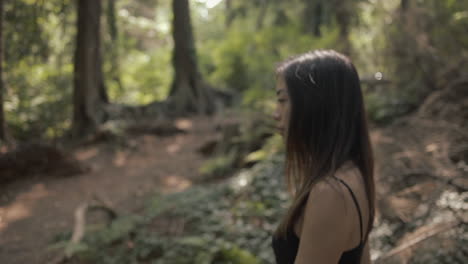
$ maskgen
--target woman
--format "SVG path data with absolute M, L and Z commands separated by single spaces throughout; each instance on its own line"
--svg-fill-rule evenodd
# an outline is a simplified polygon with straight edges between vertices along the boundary
M 374 195 L 373 160 L 360 81 L 356 69 L 348 58 L 334 51 L 314 51 L 297 56 L 282 63 L 277 69 L 277 109 L 275 113 L 279 131 L 285 139 L 286 147 L 286 177 L 289 189 L 293 195 L 293 202 L 274 235 L 272 244 L 278 264 L 287 264 L 370 263 L 369 252 L 367 240 L 372 226 L 374 215 Z

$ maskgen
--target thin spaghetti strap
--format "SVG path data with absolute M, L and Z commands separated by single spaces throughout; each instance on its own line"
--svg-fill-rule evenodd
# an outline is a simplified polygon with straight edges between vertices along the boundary
M 338 180 L 348 189 L 356 206 L 359 215 L 360 233 L 360 241 L 363 242 L 363 232 L 362 217 L 360 207 L 354 194 L 352 190 L 346 182 L 339 178 L 335 177 Z

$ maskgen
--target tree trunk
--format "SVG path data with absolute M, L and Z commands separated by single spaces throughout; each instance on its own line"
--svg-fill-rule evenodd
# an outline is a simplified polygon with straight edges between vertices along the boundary
M 225 24 L 226 28 L 229 28 L 233 21 L 235 17 L 235 14 L 233 10 L 232 9 L 232 1 L 230 0 L 225 0 L 225 11 L 226 15 L 225 18 Z
M 3 54 L 4 50 L 3 39 L 3 27 L 4 5 L 4 1 L 0 0 L 0 140 L 4 141 L 6 140 L 5 129 L 5 122 L 3 98 L 5 87 L 3 77 Z
M 173 0 L 173 36 L 174 42 L 173 59 L 173 63 L 175 74 L 170 93 L 170 101 L 173 105 L 177 114 L 193 113 L 194 112 L 206 114 L 214 112 L 214 103 L 211 99 L 210 89 L 203 83 L 201 75 L 199 71 L 198 72 L 195 44 L 191 25 L 189 5 L 188 0 Z
M 321 35 L 321 31 L 320 27 L 322 23 L 323 8 L 323 4 L 320 2 L 319 2 L 315 4 L 314 13 L 313 32 L 316 37 L 320 37 Z
M 407 15 L 409 7 L 409 0 L 401 0 L 400 4 L 399 13 L 401 23 L 404 25 L 407 23 Z
M 260 8 L 259 14 L 257 18 L 256 25 L 256 30 L 258 31 L 262 29 L 263 27 L 264 20 L 267 12 L 268 6 L 269 1 L 265 0 L 261 0 L 259 8 Z
M 110 38 L 110 45 L 109 50 L 110 48 L 111 72 L 111 76 L 112 80 L 116 83 L 121 92 L 123 90 L 123 86 L 120 77 L 120 64 L 119 60 L 120 56 L 119 43 L 118 28 L 117 23 L 116 8 L 115 4 L 117 0 L 107 0 L 108 2 L 106 11 L 107 15 L 106 17 Z
M 84 135 L 95 130 L 97 126 L 105 121 L 105 114 L 103 104 L 108 103 L 108 99 L 104 84 L 102 69 L 102 61 L 100 44 L 100 29 L 101 1 L 91 0 L 78 0 L 77 35 L 74 63 L 74 89 L 73 98 L 74 108 L 72 134 L 74 137 Z
M 321 1 L 316 1 L 304 0 L 304 4 L 305 6 L 303 10 L 302 17 L 303 32 L 307 33 L 312 34 L 317 37 L 321 37 L 321 33 L 320 26 L 322 25 L 323 17 L 323 5 Z
M 400 4 L 400 8 L 402 12 L 406 12 L 407 8 L 408 10 L 409 0 L 401 0 Z
M 335 0 L 336 12 L 336 19 L 339 29 L 339 42 L 341 45 L 341 52 L 349 56 L 351 52 L 351 43 L 349 37 L 350 31 L 350 27 L 352 12 L 352 5 L 351 1 L 345 0 Z

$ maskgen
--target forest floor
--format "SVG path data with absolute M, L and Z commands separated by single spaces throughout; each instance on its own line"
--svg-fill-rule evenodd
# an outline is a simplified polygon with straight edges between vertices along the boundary
M 374 145 L 376 162 L 377 208 L 377 219 L 371 238 L 377 263 L 441 263 L 435 256 L 443 255 L 449 257 L 444 263 L 466 263 L 468 252 L 463 250 L 467 235 L 468 174 L 468 111 L 467 90 L 460 86 L 460 90 L 447 90 L 434 94 L 416 113 L 400 118 L 388 126 L 372 129 L 371 134 Z M 46 263 L 51 256 L 51 251 L 46 250 L 56 235 L 73 229 L 75 208 L 97 195 L 110 204 L 118 212 L 139 212 L 154 192 L 169 193 L 185 189 L 196 183 L 199 169 L 206 159 L 200 152 L 200 148 L 217 136 L 216 121 L 212 118 L 195 118 L 175 120 L 176 127 L 180 127 L 186 132 L 172 134 L 164 137 L 147 134 L 125 138 L 125 145 L 104 143 L 90 145 L 76 149 L 72 155 L 91 170 L 73 177 L 38 177 L 19 180 L 5 186 L 0 186 L 0 263 L 13 264 L 28 263 L 39 264 Z M 452 252 L 461 252 L 458 256 Z
M 129 147 L 113 147 L 105 143 L 78 148 L 73 154 L 77 160 L 90 168 L 89 172 L 76 176 L 61 178 L 28 178 L 0 187 L 0 264 L 47 263 L 50 254 L 46 249 L 56 234 L 73 230 L 74 210 L 82 203 L 88 201 L 96 194 L 110 203 L 117 212 L 134 212 L 142 209 L 147 197 L 155 192 L 169 193 L 182 190 L 190 186 L 205 158 L 197 151 L 205 142 L 214 136 L 215 128 L 211 118 L 196 118 L 175 120 L 186 132 L 163 137 L 151 135 L 141 135 L 128 140 Z

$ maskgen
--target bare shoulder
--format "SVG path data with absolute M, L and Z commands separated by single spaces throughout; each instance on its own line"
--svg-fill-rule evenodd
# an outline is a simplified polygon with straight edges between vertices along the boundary
M 350 231 L 345 208 L 346 208 L 344 196 L 341 187 L 332 181 L 324 181 L 316 184 L 310 192 L 308 198 L 303 214 L 304 218 L 302 225 L 298 257 L 296 263 L 309 263 L 311 258 L 325 260 L 319 263 L 336 263 L 342 252 L 346 250 L 349 243 Z
M 310 191 L 304 213 L 304 218 L 309 220 L 304 222 L 305 225 L 317 225 L 317 227 L 323 230 L 347 233 L 349 229 L 348 222 L 344 220 L 348 217 L 347 212 L 347 208 L 345 196 L 343 190 L 338 182 L 333 179 L 325 180 L 318 183 Z
M 346 202 L 343 193 L 342 189 L 336 181 L 332 180 L 326 180 L 318 183 L 313 187 L 309 194 L 306 206 L 305 215 L 308 215 L 314 218 L 323 218 L 328 221 L 337 221 L 341 223 L 343 222 L 343 218 L 340 217 L 345 217 L 346 207 Z
M 331 177 L 316 184 L 310 191 L 302 214 L 303 218 L 300 225 L 300 241 L 298 253 L 295 264 L 301 264 L 310 263 L 310 259 L 315 259 L 319 263 L 337 263 L 343 252 L 355 247 L 359 242 L 360 236 L 358 228 L 358 218 L 353 201 L 346 186 L 358 189 L 360 194 L 359 183 L 359 179 L 353 170 L 342 170 L 336 173 L 335 177 Z M 340 181 L 347 182 L 345 185 Z M 361 195 L 357 196 L 363 199 Z

